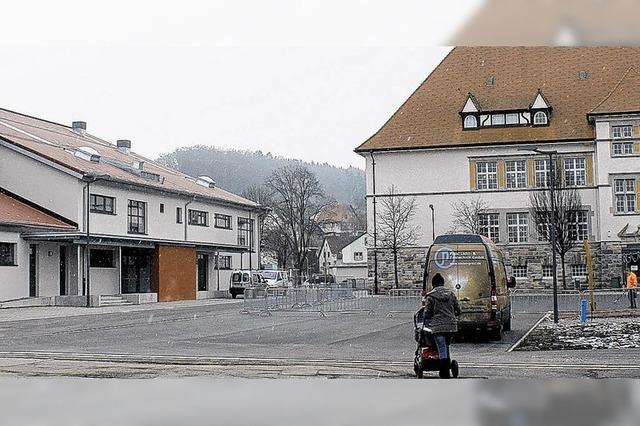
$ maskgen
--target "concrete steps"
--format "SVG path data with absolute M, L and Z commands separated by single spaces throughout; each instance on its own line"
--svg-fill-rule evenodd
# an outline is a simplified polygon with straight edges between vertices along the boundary
M 99 306 L 103 307 L 104 306 L 123 306 L 132 305 L 134 304 L 124 299 L 120 296 L 114 295 L 100 295 Z

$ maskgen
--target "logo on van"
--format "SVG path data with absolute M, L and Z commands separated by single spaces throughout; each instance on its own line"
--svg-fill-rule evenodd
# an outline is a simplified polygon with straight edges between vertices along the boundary
M 446 247 L 440 249 L 435 253 L 434 258 L 436 264 L 438 268 L 443 269 L 448 269 L 456 263 L 456 253 L 451 249 Z

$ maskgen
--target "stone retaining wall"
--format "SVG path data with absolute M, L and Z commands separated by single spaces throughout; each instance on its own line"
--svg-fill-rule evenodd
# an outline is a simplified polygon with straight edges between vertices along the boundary
M 552 278 L 543 276 L 543 265 L 552 265 L 552 254 L 548 244 L 523 244 L 517 245 L 501 246 L 505 256 L 505 261 L 508 274 L 512 274 L 512 266 L 527 266 L 527 279 L 518 279 L 518 288 L 535 289 L 547 289 L 552 287 Z M 591 243 L 591 248 L 593 255 L 594 279 L 597 288 L 608 288 L 616 286 L 619 282 L 624 282 L 622 264 L 622 243 L 612 242 L 605 243 Z M 398 257 L 398 269 L 399 283 L 398 288 L 417 288 L 422 286 L 422 279 L 426 257 L 427 248 L 409 248 L 400 250 Z M 381 292 L 395 287 L 393 260 L 393 255 L 390 250 L 378 249 L 378 276 L 379 288 Z M 586 277 L 572 279 L 572 264 L 586 264 L 586 258 L 582 244 L 579 244 L 565 256 L 566 278 L 566 289 L 583 288 L 587 286 Z M 374 267 L 374 250 L 370 249 L 368 259 L 368 271 L 369 285 L 373 289 Z M 563 288 L 561 259 L 558 255 L 557 277 L 559 288 Z

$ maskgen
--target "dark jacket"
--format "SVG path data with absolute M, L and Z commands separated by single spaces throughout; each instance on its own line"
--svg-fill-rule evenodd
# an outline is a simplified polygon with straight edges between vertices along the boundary
M 425 318 L 427 318 L 429 326 L 434 334 L 441 333 L 453 333 L 458 331 L 457 318 L 461 313 L 460 307 L 457 299 L 453 291 L 441 286 L 435 288 L 427 294 L 425 310 Z

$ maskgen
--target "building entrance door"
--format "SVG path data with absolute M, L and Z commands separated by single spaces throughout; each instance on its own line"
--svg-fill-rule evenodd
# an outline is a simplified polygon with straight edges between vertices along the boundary
M 67 269 L 67 265 L 66 246 L 60 246 L 59 261 L 59 279 L 60 295 L 62 296 L 66 295 L 66 287 Z
M 151 266 L 152 250 L 148 249 L 128 248 L 126 247 L 122 249 L 121 269 L 122 293 L 147 293 L 151 292 Z
M 208 291 L 208 266 L 209 256 L 205 254 L 197 254 L 197 281 L 198 291 Z
M 29 244 L 29 297 L 37 297 L 37 285 L 38 281 L 37 270 L 37 245 L 33 244 Z

